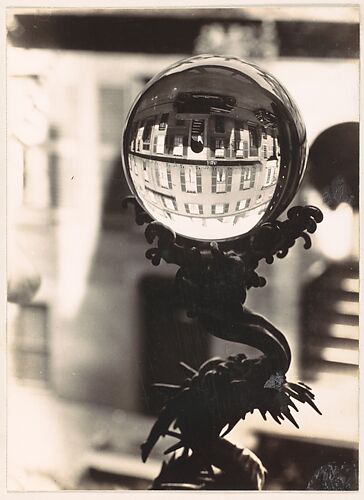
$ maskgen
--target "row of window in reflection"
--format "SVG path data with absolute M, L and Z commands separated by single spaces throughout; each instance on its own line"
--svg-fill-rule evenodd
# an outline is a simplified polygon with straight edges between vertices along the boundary
M 269 201 L 251 208 L 251 199 L 242 200 L 235 205 L 227 203 L 221 203 L 213 204 L 209 207 L 195 203 L 185 203 L 183 207 L 178 206 L 175 200 L 159 196 L 163 204 L 164 210 L 157 204 L 158 200 L 154 198 L 156 204 L 150 204 L 148 199 L 146 203 L 147 209 L 155 216 L 158 214 L 160 218 L 172 221 L 181 221 L 187 217 L 194 221 L 199 220 L 202 226 L 206 225 L 208 220 L 216 220 L 223 223 L 236 225 L 241 219 L 248 217 L 257 217 L 257 221 L 263 216 L 269 204 Z M 236 215 L 231 215 L 233 211 Z M 210 212 L 206 213 L 208 209 Z
M 211 205 L 211 212 L 206 214 L 206 208 L 202 204 L 194 203 L 183 203 L 184 210 L 187 214 L 196 215 L 214 215 L 229 213 L 230 204 L 232 208 L 230 210 L 241 211 L 250 208 L 251 200 L 250 198 L 241 200 L 236 203 L 235 208 L 233 204 L 225 203 L 216 203 Z M 159 206 L 161 201 L 165 208 L 180 213 L 184 211 L 178 205 L 176 199 L 171 197 L 167 197 L 149 190 L 147 190 L 147 200 Z M 256 204 L 260 204 L 261 198 L 258 197 Z
M 133 155 L 129 155 L 130 170 L 133 178 L 142 176 L 142 181 L 136 182 L 147 188 L 151 186 L 154 188 L 159 188 L 188 193 L 226 193 L 226 192 L 247 190 L 253 188 L 258 189 L 262 189 L 277 185 L 279 170 L 279 165 L 277 160 L 268 160 L 264 166 L 259 163 L 238 167 L 229 167 L 225 166 L 217 167 L 201 167 L 194 165 L 186 165 L 174 164 L 142 158 Z M 177 176 L 174 176 L 174 182 L 172 182 L 172 170 L 179 172 L 179 183 L 175 181 Z M 203 176 L 205 179 L 203 188 L 202 181 Z M 258 176 L 260 171 L 262 175 Z
M 277 182 L 279 171 L 277 161 L 264 165 L 260 162 L 251 165 L 230 167 L 217 167 L 173 164 L 166 162 L 153 160 L 149 161 L 134 155 L 130 154 L 129 159 L 130 170 L 133 183 L 144 202 L 152 212 L 156 210 L 180 215 L 206 218 L 220 216 L 247 216 L 258 215 L 266 209 L 273 196 Z
M 142 119 L 136 122 L 132 130 L 130 146 L 130 151 L 135 152 L 176 157 L 207 159 L 213 158 L 246 159 L 268 159 L 272 157 L 279 158 L 279 149 L 277 129 L 273 126 L 263 126 L 248 120 L 237 120 L 231 117 L 213 115 L 208 117 L 188 118 L 178 118 L 187 115 L 181 114 L 164 113 Z

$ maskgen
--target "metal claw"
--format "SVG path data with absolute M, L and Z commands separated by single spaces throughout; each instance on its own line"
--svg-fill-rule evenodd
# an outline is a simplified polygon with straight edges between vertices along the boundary
M 181 448 L 185 446 L 183 442 L 180 441 L 170 447 L 166 450 L 165 449 L 164 454 L 168 454 Z
M 188 372 L 193 375 L 197 374 L 198 372 L 194 369 L 188 365 L 184 362 L 180 361 L 179 364 L 182 368 L 183 368 Z

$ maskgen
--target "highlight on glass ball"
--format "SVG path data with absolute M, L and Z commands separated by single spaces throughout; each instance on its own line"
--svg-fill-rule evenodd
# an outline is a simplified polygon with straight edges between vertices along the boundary
M 272 76 L 257 66 L 235 57 L 197 56 L 176 63 L 151 80 L 136 100 L 129 114 L 123 136 L 122 153 L 124 168 L 130 187 L 143 207 L 153 218 L 182 236 L 196 240 L 226 240 L 246 234 L 259 224 L 279 216 L 295 195 L 304 172 L 306 161 L 306 131 L 298 109 L 282 85 Z

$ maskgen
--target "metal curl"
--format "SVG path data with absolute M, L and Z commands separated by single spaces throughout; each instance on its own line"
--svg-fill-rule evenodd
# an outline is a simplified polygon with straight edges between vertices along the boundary
M 285 257 L 288 254 L 289 248 L 287 248 L 283 250 L 279 250 L 276 255 L 277 257 L 281 259 Z
M 267 282 L 267 281 L 264 277 L 260 276 L 259 277 L 259 286 L 262 287 L 266 286 Z
M 157 248 L 149 248 L 151 249 L 147 249 L 145 253 L 145 257 L 149 260 L 151 260 L 154 256 L 156 253 L 160 253 L 160 250 Z
M 211 252 L 212 256 L 217 257 L 222 257 L 224 254 L 222 250 L 220 249 L 219 244 L 219 243 L 215 241 L 211 241 L 209 245 Z
M 162 246 L 165 244 L 173 244 L 176 240 L 176 235 L 173 231 L 162 224 L 158 222 L 154 221 L 149 224 L 145 230 L 145 237 L 148 243 L 153 243 L 158 236 L 158 246 Z
M 305 241 L 304 246 L 305 249 L 310 249 L 312 245 L 312 241 L 310 236 L 308 234 L 304 233 L 301 236 L 304 240 Z
M 253 287 L 257 287 L 261 286 L 261 283 L 259 275 L 255 272 L 252 274 L 251 285 Z
M 293 206 L 295 207 L 291 207 L 287 212 L 287 218 L 291 220 L 298 217 L 302 214 L 303 210 L 304 207 L 298 206 Z
M 134 196 L 126 196 L 122 201 L 122 208 L 127 209 L 130 205 L 134 207 L 135 220 L 137 225 L 143 225 L 147 223 L 151 223 L 153 220 L 150 216 L 142 207 L 138 202 Z
M 265 258 L 272 256 L 272 250 L 279 241 L 281 236 L 281 221 L 275 221 L 262 224 L 257 230 L 250 238 L 251 246 L 252 250 L 262 253 Z
M 316 231 L 317 227 L 317 223 L 314 217 L 312 215 L 308 217 L 307 226 L 307 231 L 312 234 L 313 233 Z
M 145 254 L 146 258 L 151 261 L 151 262 L 154 266 L 158 266 L 160 264 L 162 257 L 162 253 L 160 249 L 158 248 L 150 248 L 152 249 L 148 249 Z
M 317 223 L 321 223 L 323 220 L 323 214 L 321 210 L 317 207 L 310 205 L 309 205 L 305 207 L 308 211 L 309 210 L 312 216 L 315 220 Z
M 127 197 L 123 198 L 122 203 L 121 201 L 122 208 L 127 209 L 129 205 L 132 205 L 134 208 L 136 205 L 140 206 L 135 197 L 130 195 L 131 196 L 125 196 Z

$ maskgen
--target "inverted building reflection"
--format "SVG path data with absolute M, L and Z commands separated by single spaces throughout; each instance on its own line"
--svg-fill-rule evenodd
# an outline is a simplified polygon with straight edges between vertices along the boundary
M 129 140 L 129 168 L 132 181 L 147 210 L 156 220 L 162 220 L 180 234 L 200 239 L 229 238 L 245 233 L 255 226 L 267 210 L 276 188 L 280 167 L 280 152 L 278 130 L 274 114 L 267 101 L 263 109 L 261 95 L 256 103 L 250 101 L 251 109 L 246 106 L 252 98 L 250 88 L 243 103 L 233 95 L 223 95 L 212 92 L 187 91 L 163 94 L 163 89 L 158 89 L 145 98 L 135 114 Z

